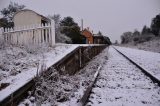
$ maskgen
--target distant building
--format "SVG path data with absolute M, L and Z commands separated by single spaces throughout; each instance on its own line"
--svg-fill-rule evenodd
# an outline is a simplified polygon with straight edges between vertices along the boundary
M 99 31 L 97 34 L 92 34 L 94 33 L 90 31 L 88 27 L 87 30 L 85 27 L 84 31 L 83 29 L 81 33 L 86 39 L 85 43 L 88 44 L 106 44 L 110 45 L 111 44 L 110 40 L 107 36 L 103 36 Z
M 100 36 L 96 34 L 94 34 L 93 39 L 93 43 L 96 44 L 102 44 L 103 36 Z
M 86 30 L 86 28 L 80 33 L 86 38 L 86 42 L 85 40 L 86 44 L 93 44 L 93 35 L 91 31 L 90 32 L 88 27 Z
M 109 44 L 110 46 L 111 43 L 109 38 L 100 34 L 93 34 L 93 43 L 96 44 Z

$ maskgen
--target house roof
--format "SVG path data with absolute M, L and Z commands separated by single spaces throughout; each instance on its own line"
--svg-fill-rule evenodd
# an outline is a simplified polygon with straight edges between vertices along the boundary
M 93 38 L 104 38 L 104 36 L 93 36 Z
M 86 32 L 93 36 L 93 35 L 89 30 L 85 28 L 85 29 L 81 31 L 81 35 L 82 34 L 85 32 Z
M 97 34 L 93 34 L 93 36 L 103 36 L 98 34 Z
M 13 15 L 13 17 L 17 14 L 21 12 L 30 11 L 36 14 L 41 17 L 43 17 L 41 18 L 48 21 L 52 21 L 50 19 L 34 11 L 29 9 L 24 9 L 22 10 L 21 10 L 17 12 Z

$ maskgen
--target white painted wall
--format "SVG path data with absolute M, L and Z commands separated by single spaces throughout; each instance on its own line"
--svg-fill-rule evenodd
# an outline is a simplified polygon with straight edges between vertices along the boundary
M 50 45 L 53 46 L 55 45 L 55 24 L 54 20 L 51 19 L 51 23 L 43 25 L 42 23 L 41 25 L 42 16 L 33 11 L 29 10 L 23 10 L 15 14 L 13 19 L 14 23 L 14 28 L 9 28 L 5 29 L 4 33 L 2 33 L 6 42 L 13 44 L 22 45 L 31 45 L 31 46 L 35 44 L 40 44 L 45 43 Z
M 19 12 L 16 14 L 15 15 L 13 18 L 14 23 L 15 27 L 17 27 L 28 26 L 29 24 L 29 26 L 37 24 L 41 24 L 41 19 L 43 18 L 35 13 L 36 12 L 30 11 L 23 11 Z

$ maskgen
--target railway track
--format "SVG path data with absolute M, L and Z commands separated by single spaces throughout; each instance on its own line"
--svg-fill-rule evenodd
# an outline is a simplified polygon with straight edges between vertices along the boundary
M 115 47 L 114 49 L 127 59 L 129 61 L 138 68 L 147 76 L 154 82 L 158 84 L 160 87 L 160 80 L 155 77 L 142 67 L 135 62 L 127 56 L 117 49 Z
M 92 105 L 93 99 L 95 94 L 94 90 L 91 90 L 97 88 L 97 87 L 99 88 L 103 88 L 106 84 L 107 82 L 108 84 L 107 79 L 106 80 L 104 83 L 102 80 L 103 85 L 102 83 L 102 86 L 97 85 L 98 82 L 99 84 L 99 80 L 101 82 L 100 80 L 107 78 L 107 77 L 108 76 L 103 77 L 99 76 L 101 77 L 97 76 L 99 75 L 99 71 L 101 71 L 102 66 L 99 66 L 98 70 L 97 71 L 94 76 L 93 81 L 86 90 L 80 101 L 78 105 L 80 106 L 91 105 Z M 14 101 L 18 102 L 19 101 L 18 98 L 21 97 L 23 96 L 21 95 L 25 95 L 28 93 L 26 92 L 24 93 L 24 91 L 23 90 L 28 91 L 28 89 L 31 89 L 29 88 L 34 87 L 33 84 L 34 86 L 34 82 L 32 79 L 29 83 L 18 91 L 13 94 L 15 95 L 11 95 L 5 100 L 1 102 L 0 101 L 0 106 L 6 106 L 12 104 L 13 105 L 15 105 L 11 103 L 14 103 Z M 129 58 L 121 52 L 116 49 L 115 47 L 114 50 L 115 50 L 131 63 L 133 65 L 142 72 L 153 81 L 153 82 L 158 84 L 159 87 L 160 85 L 160 81 L 149 73 L 148 74 L 147 70 L 144 69 Z M 12 96 L 13 97 L 14 96 L 15 97 L 13 102 Z M 21 93 L 22 91 L 23 91 L 23 93 Z M 101 103 L 101 101 L 98 102 Z M 99 95 L 98 97 L 100 97 Z M 8 101 L 9 100 L 11 101 Z
M 92 46 L 92 48 L 89 46 L 81 46 L 75 49 L 61 59 L 59 60 L 54 64 L 46 69 L 47 70 L 49 70 L 53 68 L 53 67 L 57 69 L 61 66 L 65 65 L 65 64 L 69 65 L 70 64 L 74 65 L 71 62 L 77 59 L 79 62 L 75 61 L 77 62 L 74 62 L 81 65 L 79 69 L 77 68 L 78 66 L 71 69 L 75 69 L 77 71 L 81 68 L 85 66 L 85 64 L 89 61 L 87 57 L 87 59 L 87 60 L 84 60 L 85 59 L 86 59 L 85 55 L 81 55 L 80 51 L 82 50 L 80 49 L 88 49 L 94 51 L 94 53 L 88 53 L 88 57 L 89 56 L 92 58 L 100 53 L 103 49 L 107 47 L 107 45 L 94 45 L 96 46 Z M 24 84 L 19 88 L 12 93 L 7 95 L 8 96 L 4 96 L 4 99 L 0 101 L 0 106 L 17 106 L 19 102 L 20 102 L 28 96 L 28 91 L 33 90 L 35 87 L 35 79 L 37 78 L 32 78 L 32 79 L 28 81 L 28 82 Z M 80 61 L 80 59 L 78 60 L 79 56 L 83 59 L 83 61 L 81 61 L 82 59 Z M 47 71 L 47 74 L 50 74 L 51 71 Z M 65 62 L 70 61 L 67 63 Z M 78 54 L 79 52 L 80 54 L 80 55 Z M 41 75 L 41 74 L 42 73 L 38 74 Z M 74 58 L 69 58 L 72 57 Z M 66 67 L 67 69 L 67 66 Z
M 100 76 L 99 78 L 97 75 L 97 79 L 96 77 L 93 85 L 91 89 L 91 87 L 87 89 L 82 98 L 82 101 L 85 96 L 85 101 L 82 102 L 80 106 L 85 106 L 85 105 L 89 106 L 94 105 L 98 105 L 102 103 L 104 102 L 100 100 L 104 97 L 101 97 L 101 95 L 96 94 L 98 90 L 95 88 L 100 88 L 100 89 L 102 88 L 108 83 L 106 79 L 106 82 L 100 81 L 100 80 L 104 79 L 104 78 Z M 129 58 L 121 52 L 115 48 L 113 47 L 111 47 L 115 49 L 114 50 L 115 50 L 128 61 L 134 66 L 142 72 L 140 73 L 142 73 L 150 79 L 148 80 L 152 80 L 154 83 L 156 85 L 160 87 L 160 82 L 157 78 L 152 75 L 146 70 L 131 59 Z M 101 86 L 96 83 L 101 83 L 101 82 L 103 83 L 102 86 Z M 122 98 L 120 97 L 116 97 L 117 100 Z M 98 101 L 98 103 L 96 104 L 93 102 Z M 94 98 L 99 98 L 99 102 L 98 99 L 94 100 L 96 99 Z M 91 92 L 86 92 L 89 91 Z M 160 95 L 160 92 L 158 92 L 159 93 Z M 106 75 L 105 77 L 107 77 Z M 119 86 L 121 86 L 120 84 Z M 145 101 L 144 103 L 146 103 Z M 106 103 L 105 105 L 107 105 Z M 111 105 L 110 103 L 109 105 Z M 121 103 L 120 105 L 122 105 Z M 102 94 L 103 96 L 103 93 Z M 142 102 L 143 104 L 143 101 Z

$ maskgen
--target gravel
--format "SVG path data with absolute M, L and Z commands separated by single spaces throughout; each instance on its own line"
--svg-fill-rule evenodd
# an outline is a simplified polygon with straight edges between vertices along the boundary
M 155 84 L 137 68 L 131 63 L 123 57 L 117 52 L 112 48 L 110 48 L 109 51 L 109 58 L 104 66 L 100 71 L 100 74 L 90 96 L 89 101 L 87 104 L 87 106 L 135 106 L 135 105 L 140 106 L 160 106 L 160 88 Z

